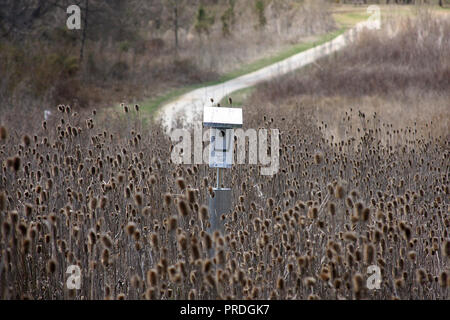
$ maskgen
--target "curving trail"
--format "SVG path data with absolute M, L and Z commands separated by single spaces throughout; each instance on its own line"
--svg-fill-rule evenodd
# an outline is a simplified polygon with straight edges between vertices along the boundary
M 370 29 L 377 29 L 380 27 L 372 21 L 367 20 L 359 23 L 341 35 L 323 44 L 299 53 L 283 60 L 255 71 L 219 84 L 200 88 L 193 90 L 162 106 L 156 115 L 156 120 L 161 122 L 167 133 L 175 128 L 192 124 L 200 118 L 204 106 L 211 104 L 210 98 L 219 101 L 233 92 L 242 89 L 253 86 L 260 82 L 269 80 L 302 67 L 319 59 L 342 48 L 348 43 L 352 41 L 358 32 L 365 28 Z

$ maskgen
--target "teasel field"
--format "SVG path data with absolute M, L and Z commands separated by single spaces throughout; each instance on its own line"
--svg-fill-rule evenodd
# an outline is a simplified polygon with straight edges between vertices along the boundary
M 449 227 L 448 204 L 448 139 L 420 135 L 416 127 L 395 130 L 375 117 L 349 110 L 343 121 L 359 120 L 361 135 L 336 142 L 322 137 L 327 125 L 316 127 L 305 117 L 299 126 L 300 113 L 293 117 L 286 114 L 254 109 L 244 113 L 249 126 L 260 124 L 281 128 L 280 171 L 274 176 L 258 175 L 258 166 L 243 165 L 231 169 L 223 184 L 233 185 L 233 213 L 223 217 L 226 233 L 208 233 L 209 214 L 206 205 L 206 192 L 212 192 L 213 171 L 205 165 L 175 165 L 170 162 L 170 141 L 157 126 L 141 128 L 138 107 L 124 106 L 124 118 L 104 124 L 96 113 L 80 115 L 61 104 L 53 121 L 42 121 L 42 127 L 33 134 L 20 136 L 9 128 L 1 127 L 2 192 L 0 197 L 1 223 L 1 299 L 369 299 L 448 299 Z M 379 265 L 382 276 L 380 290 L 368 290 L 366 286 L 368 265 Z M 81 289 L 67 289 L 67 267 L 74 264 L 81 268 Z
M 450 296 L 450 204 L 449 200 L 450 158 L 449 111 L 450 23 L 427 18 L 407 22 L 405 32 L 389 38 L 368 33 L 340 54 L 319 60 L 318 65 L 257 85 L 243 105 L 244 128 L 278 129 L 280 133 L 279 170 L 273 176 L 260 174 L 261 165 L 237 164 L 225 171 L 223 186 L 232 188 L 233 211 L 221 217 L 225 227 L 223 233 L 209 231 L 208 196 L 214 197 L 216 171 L 205 164 L 174 164 L 170 154 L 178 141 L 172 141 L 158 122 L 152 121 L 139 104 L 124 102 L 116 109 L 75 107 L 67 103 L 55 105 L 45 117 L 41 109 L 31 108 L 26 112 L 12 108 L 0 114 L 0 300 L 30 299 L 37 300 L 177 300 L 181 299 L 320 300 L 448 300 Z M 380 271 L 379 288 L 373 288 L 369 269 L 375 265 Z M 71 287 L 74 265 L 79 271 L 79 288 Z

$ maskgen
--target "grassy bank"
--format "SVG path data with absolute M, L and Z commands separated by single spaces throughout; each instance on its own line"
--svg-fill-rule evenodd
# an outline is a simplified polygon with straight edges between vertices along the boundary
M 198 88 L 208 86 L 219 84 L 233 79 L 260 69 L 283 60 L 301 52 L 302 52 L 329 41 L 342 34 L 348 29 L 343 27 L 332 32 L 319 36 L 316 40 L 300 43 L 278 53 L 278 54 L 267 57 L 245 65 L 233 71 L 223 75 L 218 80 L 202 83 L 200 83 L 180 88 L 170 90 L 164 94 L 157 97 L 151 98 L 140 103 L 142 110 L 151 116 L 158 108 L 158 107 L 175 99 L 185 93 Z

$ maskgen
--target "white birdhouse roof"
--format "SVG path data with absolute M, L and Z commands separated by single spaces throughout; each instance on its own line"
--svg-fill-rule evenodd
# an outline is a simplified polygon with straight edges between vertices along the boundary
M 203 121 L 204 127 L 229 128 L 238 128 L 242 127 L 243 122 L 242 109 L 240 108 L 213 107 L 204 107 Z

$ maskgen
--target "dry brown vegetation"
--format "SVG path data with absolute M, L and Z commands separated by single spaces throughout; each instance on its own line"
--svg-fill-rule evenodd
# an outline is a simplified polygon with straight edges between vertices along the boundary
M 234 185 L 234 208 L 232 214 L 223 217 L 226 225 L 224 234 L 208 234 L 209 215 L 205 205 L 207 191 L 214 177 L 207 165 L 177 166 L 170 163 L 170 143 L 157 127 L 142 128 L 132 107 L 125 107 L 127 120 L 105 124 L 95 113 L 83 119 L 66 106 L 59 106 L 60 111 L 52 121 L 43 123 L 41 130 L 18 137 L 12 128 L 2 127 L 0 157 L 2 165 L 0 186 L 1 252 L 0 285 L 2 299 L 30 298 L 35 299 L 216 299 L 223 298 L 248 299 L 448 299 L 449 228 L 448 201 L 449 139 L 421 136 L 415 127 L 394 130 L 376 117 L 350 112 L 346 121 L 350 123 L 356 117 L 360 122 L 361 138 L 350 137 L 337 143 L 324 137 L 326 125 L 316 128 L 306 111 L 258 107 L 246 109 L 244 117 L 248 127 L 275 127 L 281 130 L 280 172 L 272 177 L 259 175 L 258 166 L 235 166 L 226 176 L 225 185 Z M 371 291 L 366 288 L 367 266 L 377 264 L 382 270 L 381 290 Z M 66 290 L 67 266 L 77 264 L 82 270 L 81 290 Z
M 246 0 L 219 1 L 211 0 L 156 1 L 148 2 L 138 0 L 128 1 L 116 0 L 107 2 L 91 0 L 86 37 L 83 47 L 83 60 L 79 54 L 83 36 L 84 22 L 81 30 L 67 30 L 66 25 L 67 14 L 64 9 L 73 2 L 65 0 L 55 7 L 48 3 L 43 5 L 37 0 L 7 0 L 0 12 L 1 25 L 0 30 L 0 67 L 2 74 L 0 81 L 0 109 L 6 113 L 13 107 L 20 110 L 37 107 L 42 110 L 61 103 L 81 108 L 110 106 L 124 100 L 134 102 L 165 93 L 172 89 L 209 81 L 216 81 L 223 75 L 257 59 L 269 56 L 313 36 L 325 33 L 335 28 L 331 15 L 324 7 L 324 1 L 309 1 L 298 3 L 287 0 L 277 1 L 252 1 L 250 5 Z M 5 34 L 9 26 L 7 17 L 14 12 L 14 4 L 16 9 L 32 16 L 32 7 L 42 5 L 42 15 L 26 28 L 19 23 Z M 178 50 L 174 44 L 173 17 L 173 3 L 179 3 Z M 206 17 L 199 21 L 198 14 L 202 7 Z M 256 9 L 256 2 L 262 2 L 261 12 Z
M 366 32 L 360 35 L 357 41 L 332 57 L 325 58 L 308 68 L 260 85 L 248 103 L 253 104 L 270 102 L 273 107 L 278 108 L 285 106 L 295 107 L 314 106 L 314 115 L 317 120 L 327 122 L 330 126 L 328 130 L 338 138 L 343 137 L 346 131 L 357 134 L 355 130 L 357 123 L 353 123 L 353 129 L 348 127 L 342 120 L 344 112 L 351 108 L 368 113 L 376 112 L 381 120 L 394 125 L 397 129 L 418 124 L 423 128 L 427 122 L 434 124 L 423 133 L 447 136 L 450 118 L 449 112 L 450 86 L 450 21 L 447 15 L 436 19 L 429 11 L 422 9 L 416 18 L 406 18 L 387 21 L 379 32 Z

